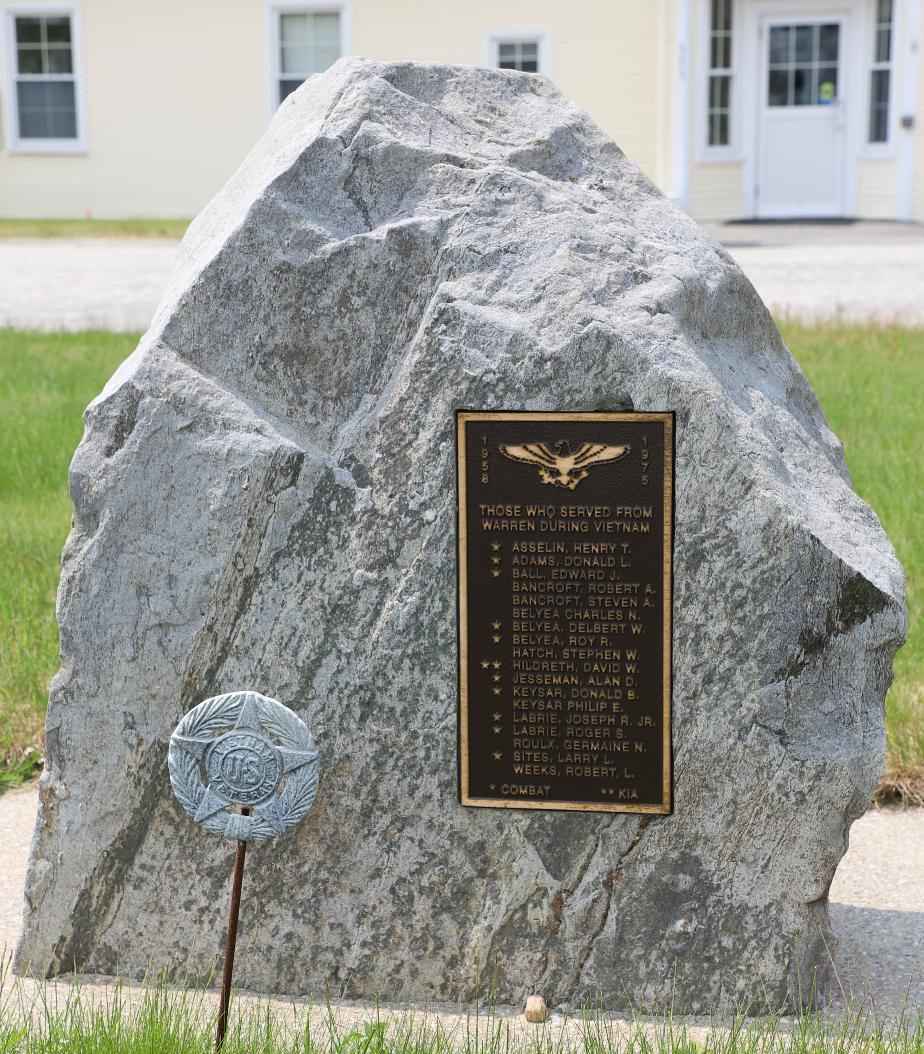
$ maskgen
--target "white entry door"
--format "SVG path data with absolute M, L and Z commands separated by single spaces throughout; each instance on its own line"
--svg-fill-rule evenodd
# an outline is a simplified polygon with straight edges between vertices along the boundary
M 846 122 L 843 97 L 844 91 L 845 19 L 841 17 L 797 18 L 767 17 L 761 25 L 762 83 L 759 94 L 757 196 L 757 216 L 768 218 L 797 217 L 832 217 L 845 215 Z

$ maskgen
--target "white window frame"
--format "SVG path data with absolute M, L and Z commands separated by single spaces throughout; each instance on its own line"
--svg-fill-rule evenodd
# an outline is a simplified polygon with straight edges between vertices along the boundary
M 269 117 L 273 116 L 279 108 L 279 81 L 283 78 L 280 66 L 280 16 L 284 14 L 307 13 L 326 13 L 339 15 L 340 33 L 340 57 L 350 55 L 352 51 L 352 5 L 350 0 L 269 0 L 266 4 L 268 89 L 267 96 Z
M 500 44 L 536 43 L 538 53 L 538 75 L 551 77 L 552 62 L 551 47 L 551 31 L 547 28 L 510 28 L 486 30 L 483 35 L 483 63 L 485 67 L 499 69 L 499 48 Z
M 899 35 L 904 29 L 901 23 L 903 5 L 897 0 L 893 0 L 890 60 L 887 64 L 874 61 L 874 46 L 877 27 L 877 14 L 878 4 L 874 1 L 865 11 L 866 17 L 861 20 L 860 33 L 864 37 L 867 62 L 865 69 L 865 83 L 859 92 L 859 103 L 863 110 L 864 118 L 859 157 L 871 159 L 889 159 L 895 156 L 898 103 L 896 93 L 898 84 L 896 54 L 901 41 Z M 872 73 L 873 69 L 890 69 L 890 92 L 886 140 L 872 143 L 869 138 L 869 123 L 872 89 Z
M 713 70 L 711 66 L 711 0 L 701 0 L 698 40 L 698 54 L 701 60 L 699 64 L 701 72 L 698 79 L 699 95 L 696 116 L 697 161 L 703 163 L 732 163 L 743 161 L 741 141 L 740 120 L 742 91 L 738 72 L 741 67 L 742 27 L 743 10 L 739 0 L 731 0 L 732 25 L 731 32 L 731 65 L 727 69 Z M 710 80 L 713 75 L 721 75 L 730 77 L 729 142 L 724 145 L 710 145 L 708 141 L 710 98 Z
M 81 154 L 87 152 L 86 113 L 85 105 L 82 26 L 79 6 L 63 6 L 39 6 L 31 7 L 9 6 L 0 7 L 0 35 L 2 35 L 4 76 L 1 90 L 3 96 L 4 148 L 11 154 Z M 69 16 L 71 27 L 72 74 L 75 85 L 75 110 L 77 137 L 61 139 L 20 137 L 19 124 L 16 85 L 18 67 L 15 36 L 15 18 L 20 17 L 58 17 Z

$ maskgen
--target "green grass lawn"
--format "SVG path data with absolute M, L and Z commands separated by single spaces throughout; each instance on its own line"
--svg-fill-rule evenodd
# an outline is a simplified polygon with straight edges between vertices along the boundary
M 66 479 L 67 465 L 82 432 L 81 411 L 137 341 L 134 336 L 108 333 L 44 334 L 0 330 L 0 409 L 4 424 L 0 461 L 0 761 L 21 766 L 23 749 L 40 743 L 48 681 L 58 666 L 54 602 L 60 553 L 71 519 Z M 924 408 L 924 332 L 834 325 L 811 327 L 785 324 L 784 337 L 813 384 L 832 425 L 844 443 L 856 490 L 876 509 L 907 570 L 911 638 L 896 660 L 895 681 L 886 700 L 892 770 L 924 768 L 924 529 Z
M 0 219 L 0 238 L 120 237 L 167 238 L 182 238 L 189 224 L 188 220 L 26 220 Z
M 82 433 L 82 411 L 120 362 L 131 352 L 138 338 L 129 335 L 94 332 L 78 334 L 35 334 L 0 329 L 0 418 L 3 422 L 0 459 L 0 759 L 19 765 L 24 747 L 40 744 L 48 682 L 58 665 L 54 604 L 61 549 L 69 528 L 71 511 L 67 487 L 67 466 Z
M 887 698 L 887 723 L 889 738 L 889 766 L 895 772 L 924 768 L 924 458 L 924 331 L 840 326 L 811 327 L 785 324 L 781 327 L 786 341 L 813 386 L 832 427 L 843 443 L 855 490 L 873 507 L 890 537 L 906 570 L 909 613 L 909 641 L 896 657 L 895 678 Z

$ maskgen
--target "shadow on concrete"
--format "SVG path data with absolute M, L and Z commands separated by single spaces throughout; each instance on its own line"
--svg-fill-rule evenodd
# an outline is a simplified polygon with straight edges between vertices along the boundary
M 831 924 L 838 941 L 834 958 L 840 985 L 849 1000 L 866 1000 L 878 1011 L 893 1014 L 905 1007 L 912 1013 L 924 1009 L 924 977 L 920 968 L 924 962 L 924 912 L 893 910 L 856 906 L 831 901 L 829 905 Z

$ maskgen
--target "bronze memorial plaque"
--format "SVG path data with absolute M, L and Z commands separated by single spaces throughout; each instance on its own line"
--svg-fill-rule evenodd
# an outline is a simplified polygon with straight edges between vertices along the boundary
M 673 413 L 457 412 L 459 619 L 459 748 L 460 802 L 470 806 L 660 813 L 671 812 L 671 614 L 673 499 Z

